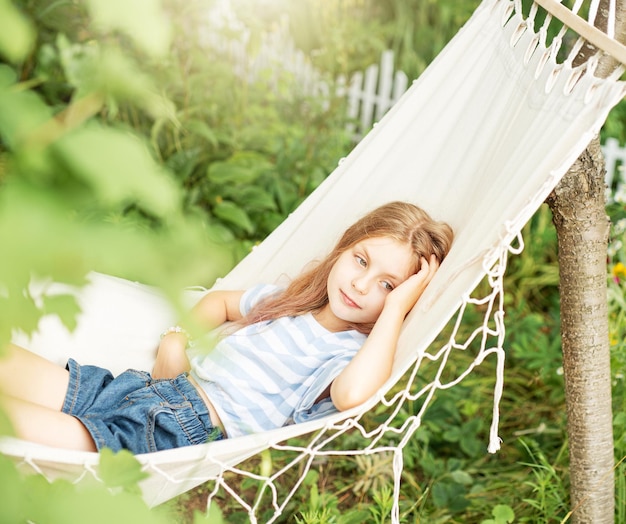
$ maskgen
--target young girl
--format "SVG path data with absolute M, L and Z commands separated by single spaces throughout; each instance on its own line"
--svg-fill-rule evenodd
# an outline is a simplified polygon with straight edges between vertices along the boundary
M 186 330 L 176 325 L 162 334 L 152 374 L 130 369 L 115 378 L 105 369 L 69 361 L 66 369 L 14 345 L 0 361 L 1 403 L 20 438 L 58 447 L 94 451 L 106 448 L 144 453 L 248 434 L 308 420 L 335 410 L 344 410 L 357 406 L 374 394 L 390 376 L 396 346 L 402 322 L 425 289 L 450 248 L 453 235 L 449 225 L 432 220 L 426 212 L 409 203 L 395 202 L 379 207 L 351 226 L 324 260 L 292 281 L 284 290 L 272 285 L 260 285 L 245 291 L 215 291 L 207 293 L 192 310 L 192 318 L 207 331 L 232 321 L 237 330 L 223 337 L 210 352 L 187 351 L 191 341 Z

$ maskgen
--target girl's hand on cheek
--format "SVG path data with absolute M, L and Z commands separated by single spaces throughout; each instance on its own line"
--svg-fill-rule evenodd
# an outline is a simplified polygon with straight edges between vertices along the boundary
M 395 305 L 406 315 L 412 308 L 423 293 L 439 267 L 439 263 L 435 255 L 431 255 L 429 261 L 424 257 L 422 257 L 420 270 L 416 274 L 412 275 L 398 286 L 388 295 L 384 306 Z

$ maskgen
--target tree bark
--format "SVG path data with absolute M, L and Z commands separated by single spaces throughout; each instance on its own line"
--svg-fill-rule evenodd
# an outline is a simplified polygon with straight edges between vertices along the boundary
M 603 161 L 598 140 L 594 140 L 557 187 L 548 200 L 557 232 L 560 274 L 561 330 L 569 444 L 572 522 L 600 524 L 614 522 L 614 464 L 612 420 L 606 261 L 609 225 L 605 210 Z
M 611 383 L 606 260 L 608 243 L 609 223 L 605 209 L 605 166 L 599 139 L 595 138 L 555 189 L 547 201 L 552 211 L 558 239 L 561 310 L 561 329 L 567 412 L 567 430 L 569 440 L 571 519 L 574 524 L 596 524 L 613 523 L 615 510 L 614 465 L 614 445 L 612 423 Z M 616 35 L 621 41 L 626 31 L 625 26 L 626 0 L 618 0 Z M 617 63 L 608 56 L 601 61 L 596 74 L 600 76 L 608 76 Z M 606 31 L 607 2 L 602 0 L 596 26 Z M 596 50 L 586 45 L 577 60 L 583 61 Z

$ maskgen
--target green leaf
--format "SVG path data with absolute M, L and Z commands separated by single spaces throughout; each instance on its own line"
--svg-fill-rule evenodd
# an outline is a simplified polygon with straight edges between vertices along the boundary
M 492 514 L 495 518 L 496 524 L 503 524 L 512 523 L 515 518 L 515 514 L 512 508 L 507 505 L 496 505 L 492 511 Z
M 252 183 L 261 175 L 273 166 L 264 156 L 254 152 L 240 152 L 235 154 L 226 161 L 220 161 L 212 163 L 208 168 L 207 175 L 210 181 L 216 184 L 239 184 L 243 185 Z
M 235 225 L 239 227 L 248 233 L 252 233 L 254 230 L 254 226 L 246 212 L 241 208 L 232 202 L 228 201 L 222 201 L 214 206 L 213 211 L 216 216 L 220 219 Z
M 626 428 L 626 413 L 622 412 L 615 414 L 613 421 L 613 425 L 618 428 Z
M 210 505 L 210 507 L 206 513 L 201 513 L 197 511 L 194 513 L 194 517 L 193 524 L 226 524 L 221 511 L 215 502 Z
M 114 488 L 120 487 L 131 492 L 137 492 L 139 482 L 148 477 L 148 474 L 141 469 L 142 467 L 138 460 L 129 451 L 125 450 L 116 453 L 105 447 L 100 453 L 100 461 L 98 471 L 100 477 L 107 487 Z
M 131 522 L 135 524 L 158 524 L 172 521 L 158 508 L 150 510 L 137 493 L 131 493 L 127 491 L 113 490 L 103 484 L 85 482 L 75 485 L 68 481 L 60 479 L 50 482 L 41 475 L 28 475 L 20 488 L 25 495 L 24 513 L 26 518 L 14 522 L 44 522 L 48 524 L 83 524 L 87 519 L 90 524 L 109 524 L 113 522 Z
M 10 88 L 14 84 L 17 82 L 17 75 L 15 71 L 10 67 L 4 64 L 0 64 L 0 92 L 6 88 Z
M 449 496 L 446 483 L 437 482 L 433 486 L 431 491 L 434 505 L 439 508 L 446 507 L 449 503 Z
M 189 120 L 185 125 L 186 129 L 194 134 L 199 136 L 205 139 L 209 144 L 215 148 L 219 146 L 219 141 L 216 134 L 205 122 L 197 120 Z
M 208 178 L 212 183 L 217 184 L 229 185 L 230 184 L 248 184 L 253 182 L 256 178 L 256 174 L 254 170 L 247 166 L 237 165 L 227 161 L 220 161 L 212 163 L 208 168 L 207 173 Z
M 450 511 L 455 512 L 463 511 L 469 504 L 465 496 L 467 492 L 465 488 L 460 484 L 454 483 L 450 483 L 443 481 L 435 482 L 432 489 L 433 501 L 436 506 L 440 508 L 446 508 Z
M 464 485 L 469 485 L 473 484 L 473 480 L 470 474 L 461 470 L 457 470 L 450 473 L 451 477 L 456 483 Z
M 1 513 L 3 522 L 27 522 L 27 516 L 24 492 L 21 480 L 14 463 L 3 455 L 0 455 L 0 482 L 2 486 L 2 506 Z
M 257 186 L 249 186 L 241 189 L 238 193 L 238 201 L 247 209 L 251 211 L 275 211 L 277 208 L 276 202 L 271 194 L 261 187 Z
M 161 118 L 177 123 L 174 104 L 158 91 L 151 77 L 143 73 L 137 62 L 129 55 L 111 46 L 102 47 L 98 42 L 92 41 L 85 43 L 72 43 L 61 33 L 56 40 L 60 60 L 68 80 L 77 90 L 76 98 L 95 92 L 106 96 L 109 104 L 113 109 L 121 102 L 127 101 L 143 109 L 156 119 Z
M 32 132 L 52 117 L 52 112 L 34 92 L 16 89 L 14 83 L 16 79 L 13 71 L 6 66 L 0 65 L 0 135 L 9 147 L 15 148 Z
M 273 469 L 272 468 L 273 464 L 272 463 L 272 455 L 270 449 L 265 449 L 260 453 L 261 459 L 260 475 L 268 477 L 272 474 Z
M 119 30 L 130 37 L 145 51 L 153 55 L 162 56 L 169 50 L 171 38 L 171 28 L 158 0 L 88 0 L 87 4 L 96 28 L 105 31 Z
M 26 333 L 31 333 L 37 328 L 39 320 L 42 316 L 41 311 L 37 309 L 31 298 L 25 295 L 22 291 L 27 286 L 28 279 L 18 280 L 17 277 L 13 283 L 13 288 L 7 296 L 0 296 L 0 318 L 2 318 L 0 325 L 0 344 L 8 342 L 11 336 L 11 328 L 18 328 Z M 23 284 L 20 289 L 18 282 Z
M 275 229 L 286 219 L 285 215 L 279 213 L 266 211 L 263 214 L 259 222 L 260 225 L 267 234 L 271 233 Z
M 167 216 L 178 209 L 180 196 L 178 189 L 172 178 L 151 157 L 145 145 L 136 137 L 124 132 L 109 128 L 103 128 L 93 125 L 78 130 L 64 137 L 53 145 L 53 149 L 62 162 L 78 177 L 82 179 L 93 187 L 102 201 L 110 205 L 127 204 L 137 202 L 141 207 L 157 216 Z
M 69 331 L 73 331 L 77 326 L 77 318 L 81 310 L 75 296 L 67 294 L 69 295 L 46 295 L 43 297 L 44 307 L 44 312 L 47 314 L 52 314 L 57 315 L 63 324 Z
M 13 63 L 17 63 L 25 60 L 33 47 L 36 39 L 36 33 L 32 24 L 13 4 L 10 0 L 0 0 L 0 54 Z
M 91 87 L 87 88 L 83 87 L 86 85 L 90 86 L 94 82 L 93 78 L 97 76 L 97 72 L 96 65 L 99 59 L 100 49 L 99 44 L 94 41 L 84 44 L 71 42 L 65 34 L 61 33 L 56 36 L 56 44 L 59 60 L 68 83 L 80 90 L 90 91 Z
M 297 188 L 293 182 L 279 178 L 273 179 L 273 189 L 281 211 L 287 213 L 291 211 L 295 208 L 294 204 L 298 199 L 298 193 Z
M 177 151 L 167 158 L 166 165 L 170 170 L 177 174 L 179 178 L 184 179 L 188 178 L 193 172 L 200 160 L 201 150 L 197 149 L 184 149 L 180 151 Z
M 444 439 L 448 442 L 454 443 L 462 441 L 464 435 L 459 427 L 450 427 L 442 435 Z
M 425 474 L 432 477 L 437 477 L 441 475 L 445 472 L 445 460 L 437 458 L 430 454 L 425 454 L 418 462 L 420 466 L 424 471 Z
M 10 420 L 4 411 L 0 408 L 0 435 L 4 436 L 7 435 L 14 435 L 14 431 L 13 426 Z M 0 362 L 6 356 L 2 353 L 0 353 Z M 0 464 L 0 476 L 1 474 L 2 464 Z

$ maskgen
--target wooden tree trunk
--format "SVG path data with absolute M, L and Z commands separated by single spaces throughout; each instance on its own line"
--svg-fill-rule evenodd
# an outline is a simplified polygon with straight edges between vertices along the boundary
M 569 439 L 571 519 L 574 524 L 596 524 L 613 523 L 615 510 L 614 471 L 614 446 L 612 424 L 611 384 L 606 265 L 609 225 L 605 210 L 604 160 L 601 152 L 599 140 L 595 139 L 562 180 L 547 201 L 552 211 L 558 239 L 560 277 L 561 329 L 567 412 L 567 430 Z M 616 35 L 623 41 L 626 0 L 618 0 Z M 597 72 L 598 76 L 607 76 L 615 66 L 614 60 L 608 59 L 601 62 Z M 607 2 L 603 0 L 596 25 L 605 31 Z M 581 52 L 580 61 L 596 50 L 588 46 Z
M 548 201 L 553 213 L 558 239 L 560 277 L 561 329 L 569 442 L 572 522 L 595 524 L 612 523 L 614 519 L 614 464 L 611 395 L 606 262 L 609 225 L 605 210 L 603 161 L 598 141 L 594 140 L 557 187 Z

